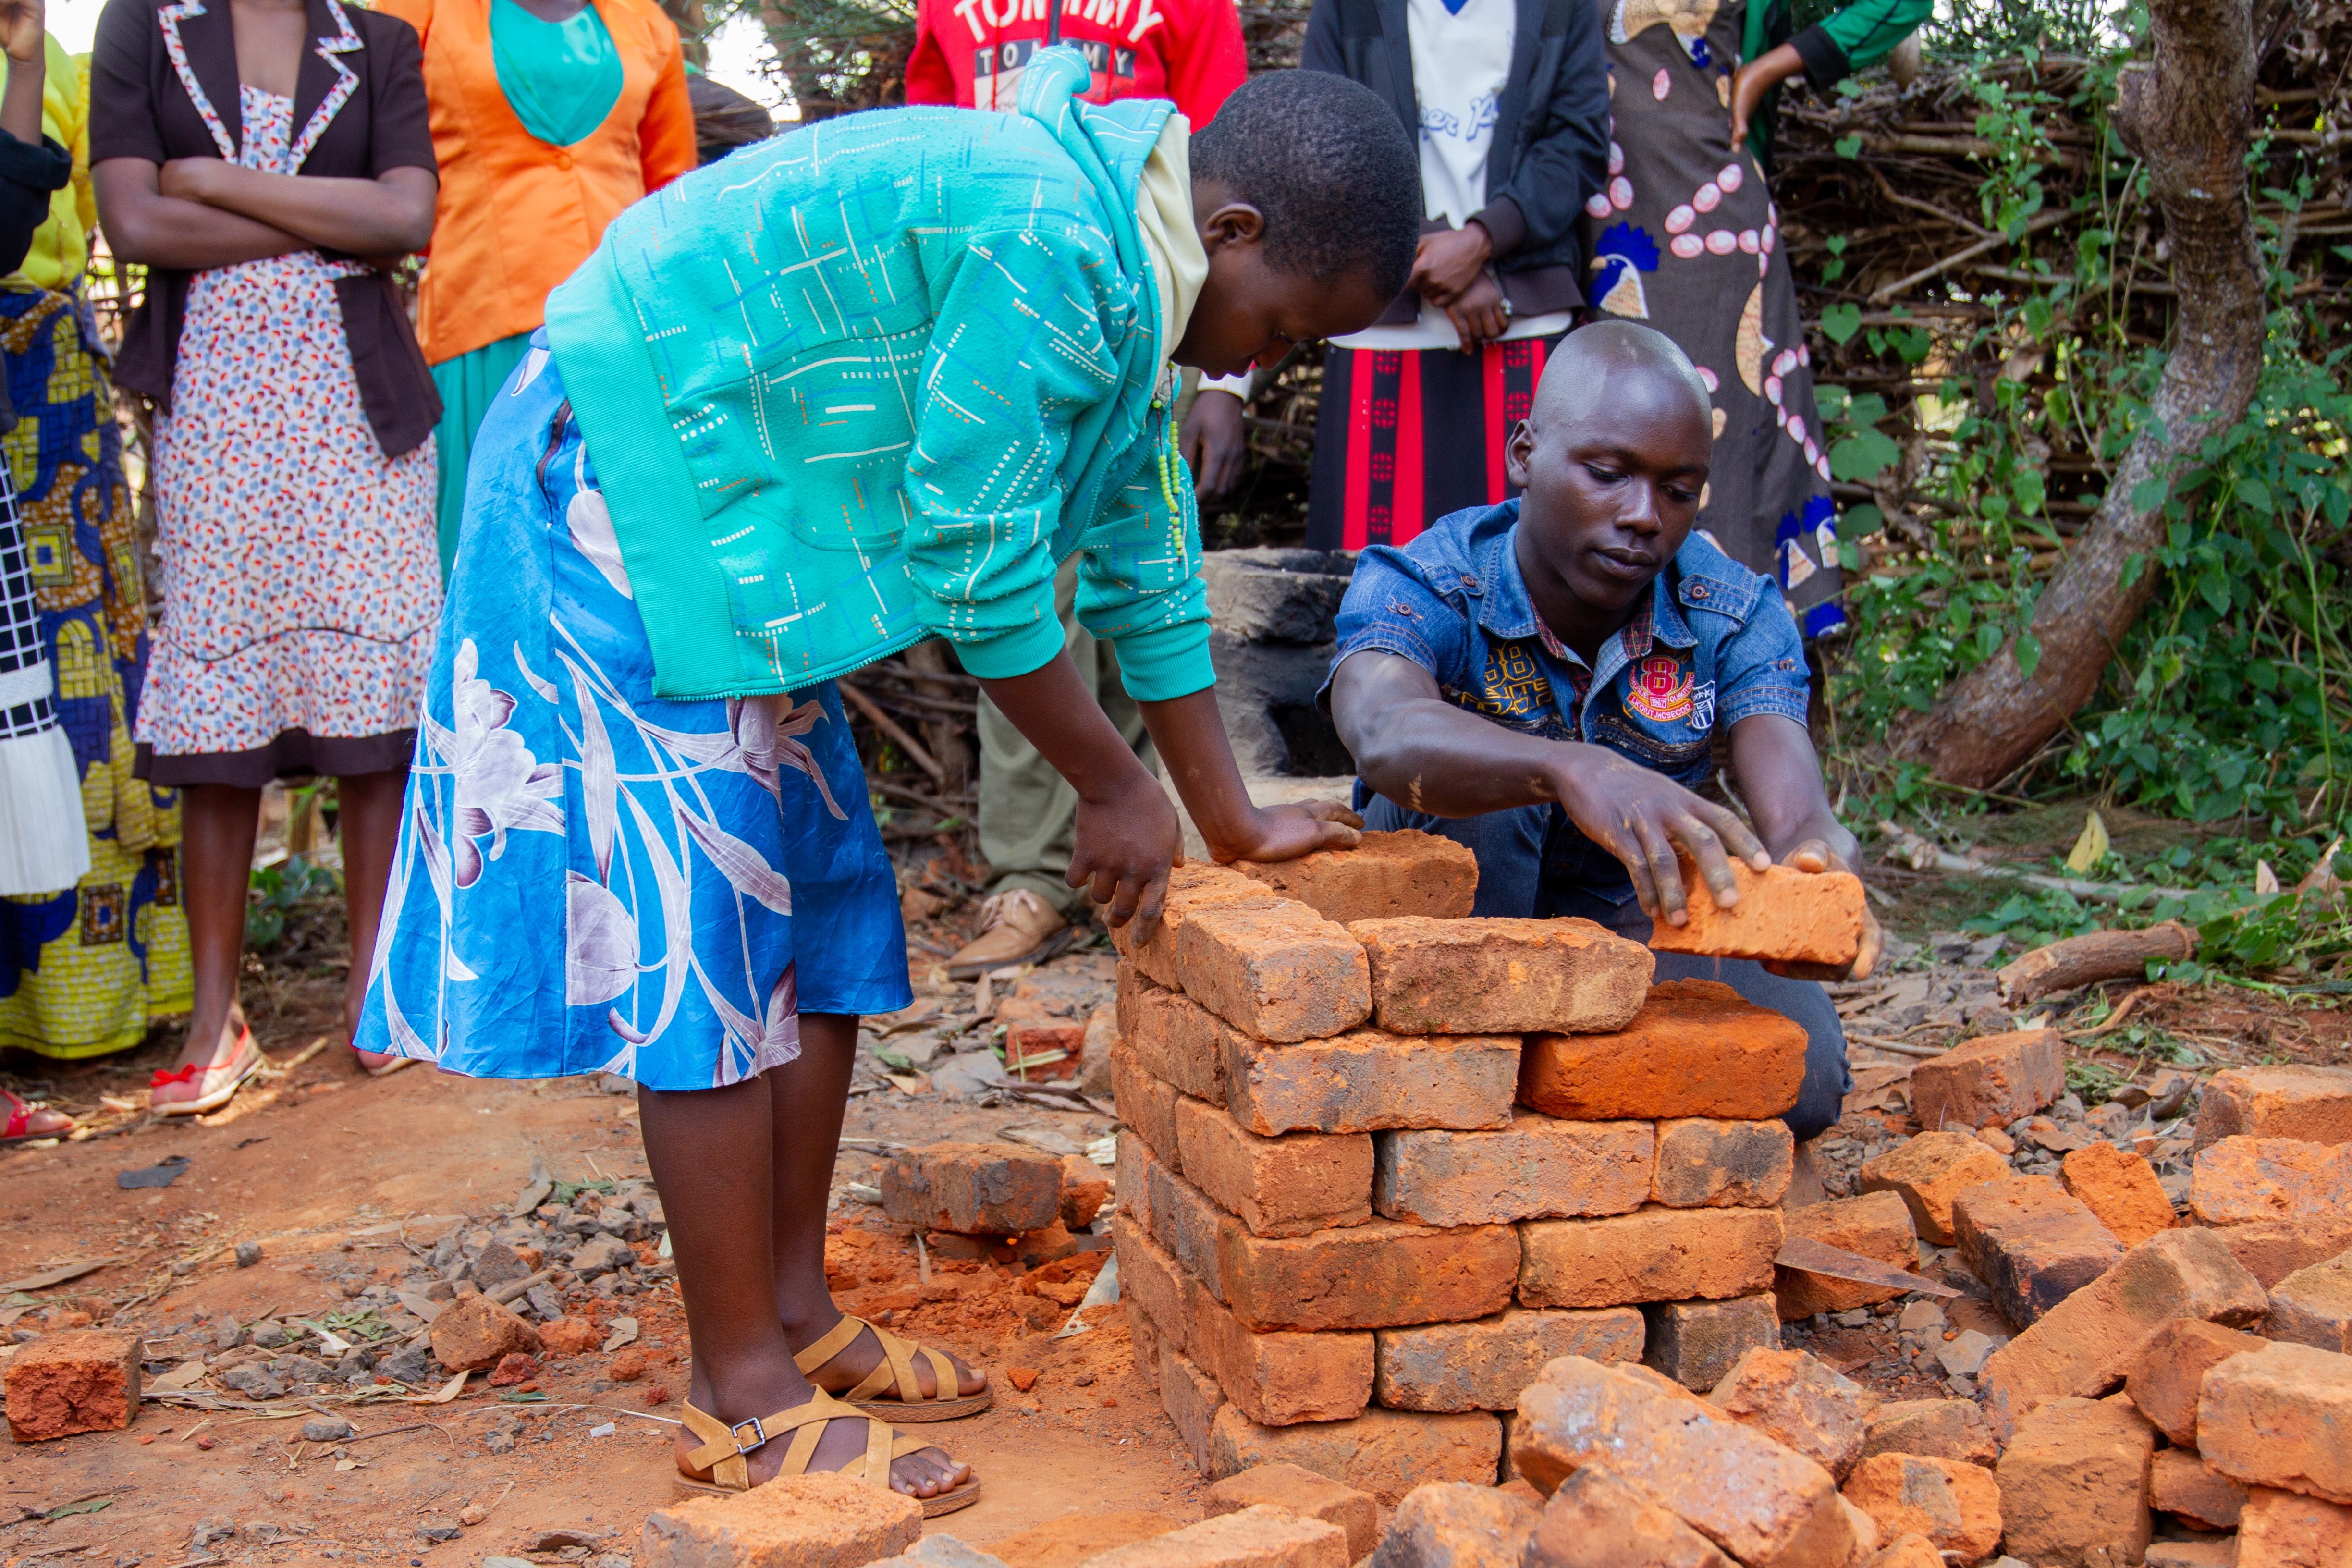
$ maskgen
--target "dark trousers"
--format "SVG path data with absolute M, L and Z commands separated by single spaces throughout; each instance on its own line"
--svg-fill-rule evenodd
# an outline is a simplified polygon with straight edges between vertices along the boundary
M 1589 919 L 1630 940 L 1646 942 L 1653 928 L 1614 858 L 1576 835 L 1554 807 L 1529 806 L 1468 818 L 1442 818 L 1406 810 L 1359 785 L 1359 807 L 1370 829 L 1418 828 L 1461 842 L 1478 857 L 1479 879 L 1475 916 Z M 1781 1014 L 1804 1028 L 1808 1038 L 1805 1076 L 1797 1102 L 1782 1118 L 1801 1143 L 1834 1126 L 1852 1083 L 1843 1024 L 1822 984 L 1776 976 L 1756 962 L 1657 952 L 1655 980 L 1702 979 L 1725 983 L 1750 1004 Z

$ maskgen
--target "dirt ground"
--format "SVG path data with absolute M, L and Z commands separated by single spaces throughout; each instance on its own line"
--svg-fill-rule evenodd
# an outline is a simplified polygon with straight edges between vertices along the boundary
M 363 1077 L 339 1037 L 198 1125 L 146 1121 L 145 1077 L 177 1044 L 168 1026 L 128 1058 L 71 1068 L 12 1059 L 0 1079 L 85 1118 L 81 1140 L 0 1152 L 0 1283 L 72 1262 L 104 1260 L 79 1279 L 0 1297 L 0 1342 L 94 1318 L 148 1334 L 150 1366 L 215 1352 L 218 1324 L 311 1319 L 414 1271 L 436 1238 L 467 1222 L 493 1225 L 541 1164 L 557 1182 L 632 1182 L 646 1175 L 632 1097 L 590 1080 L 475 1082 L 415 1068 L 377 1081 Z M 0 1451 L 0 1568 L 39 1563 L 475 1563 L 494 1554 L 623 1568 L 645 1513 L 670 1500 L 672 1418 L 685 1383 L 686 1333 L 674 1287 L 646 1244 L 639 1294 L 568 1293 L 563 1310 L 615 1337 L 617 1319 L 635 1321 L 635 1343 L 543 1362 L 536 1378 L 501 1390 L 478 1375 L 448 1403 L 420 1405 L 395 1384 L 210 1413 L 149 1401 L 130 1430 Z M 828 1273 L 841 1303 L 988 1368 L 999 1402 L 984 1415 L 932 1429 L 983 1479 L 981 1502 L 932 1526 L 982 1546 L 1044 1521 L 1132 1509 L 1197 1519 L 1201 1480 L 1155 1397 L 1138 1378 L 1118 1310 L 1089 1309 L 1087 1332 L 1054 1339 L 1103 1253 L 1034 1270 L 917 1255 L 866 1200 L 886 1145 L 1006 1134 L 1084 1149 L 1114 1127 L 1104 1108 L 947 1098 L 919 1069 L 958 1043 L 919 1029 L 866 1040 L 836 1175 Z M 2343 1062 L 2352 1051 L 2352 1016 L 2336 1007 L 2232 989 L 2153 986 L 2133 1005 L 2148 1032 L 2126 1051 L 2087 1037 L 2075 1048 L 2129 1075 L 2163 1064 L 2174 1041 L 2190 1042 L 2210 1066 L 2263 1058 Z M 1924 929 L 1941 908 L 1904 900 L 1889 928 L 1920 945 L 1875 985 L 1848 994 L 1850 1027 L 1934 1044 L 1999 1023 L 1981 1012 L 1990 980 L 1965 939 Z M 253 970 L 247 1002 L 264 1050 L 287 1064 L 337 1024 L 341 972 L 332 922 L 316 923 Z M 1881 1314 L 1862 1324 L 1804 1324 L 1790 1339 L 1895 1398 L 1947 1395 L 1950 1382 Z M 1857 1045 L 1858 1089 L 1826 1155 L 1830 1194 L 1864 1154 L 1909 1132 L 1899 1076 L 1916 1057 Z M 1108 957 L 1097 947 L 1062 956 L 1029 978 L 1051 1012 L 1084 1016 L 1110 995 Z M 961 934 L 953 908 L 913 926 L 908 954 L 921 977 Z M 178 1157 L 189 1163 L 169 1187 L 124 1191 L 116 1173 Z M 973 987 L 919 979 L 917 989 L 950 1021 L 974 1005 Z M 327 1445 L 301 1440 L 303 1420 L 345 1415 L 357 1436 Z M 241 1242 L 259 1243 L 259 1261 L 238 1267 Z

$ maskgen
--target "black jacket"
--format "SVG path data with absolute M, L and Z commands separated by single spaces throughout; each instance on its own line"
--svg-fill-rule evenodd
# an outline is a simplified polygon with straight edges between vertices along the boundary
M 1603 189 L 1607 181 L 1609 93 L 1601 6 L 1593 0 L 1516 0 L 1516 37 L 1486 172 L 1486 206 L 1475 216 L 1493 237 L 1496 269 L 1515 314 L 1528 315 L 1580 307 L 1584 302 L 1578 218 L 1588 198 Z M 1419 114 L 1407 29 L 1405 0 L 1313 0 L 1301 66 L 1347 77 L 1388 98 L 1418 148 Z M 1410 321 L 1418 309 L 1418 296 L 1408 290 L 1381 320 L 1387 323 Z
M 36 231 L 49 217 L 51 195 L 69 183 L 72 160 L 59 144 L 45 136 L 39 145 L 30 145 L 0 130 L 0 277 L 15 272 L 24 263 Z M 0 375 L 0 433 L 15 428 L 16 415 L 5 377 Z

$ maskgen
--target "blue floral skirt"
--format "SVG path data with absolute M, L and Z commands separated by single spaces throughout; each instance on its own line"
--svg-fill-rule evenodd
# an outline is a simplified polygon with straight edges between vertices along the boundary
M 895 879 L 868 807 L 862 767 L 832 683 L 783 696 L 677 702 L 652 695 L 653 660 L 602 494 L 544 341 L 530 349 L 485 417 L 470 466 L 462 535 L 441 622 L 358 1044 L 475 1077 L 540 1078 L 607 1070 L 659 1090 L 722 1087 L 796 1058 L 800 1012 L 864 1014 L 894 1010 L 912 1001 Z

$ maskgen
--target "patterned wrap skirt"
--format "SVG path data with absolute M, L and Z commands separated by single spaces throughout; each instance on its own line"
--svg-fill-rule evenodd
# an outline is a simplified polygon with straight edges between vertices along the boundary
M 865 1014 L 898 1009 L 912 1000 L 894 874 L 868 806 L 861 763 L 832 683 L 782 696 L 676 702 L 653 696 L 653 658 L 596 477 L 542 336 L 487 413 L 472 454 L 459 545 L 434 652 L 383 918 L 357 1044 L 481 1078 L 539 1078 L 606 1070 L 664 1091 L 739 1082 L 797 1057 L 800 1012 Z

